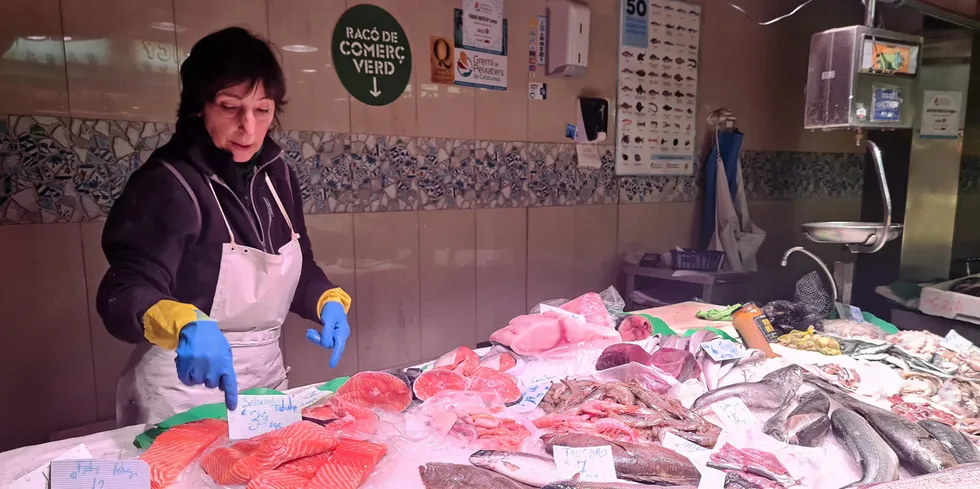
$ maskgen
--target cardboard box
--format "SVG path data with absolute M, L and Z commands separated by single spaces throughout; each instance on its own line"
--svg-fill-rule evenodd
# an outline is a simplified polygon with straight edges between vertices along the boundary
M 919 308 L 923 313 L 935 316 L 980 324 L 980 297 L 951 291 L 949 290 L 958 283 L 971 278 L 979 278 L 979 274 L 927 286 L 923 288 L 919 300 Z

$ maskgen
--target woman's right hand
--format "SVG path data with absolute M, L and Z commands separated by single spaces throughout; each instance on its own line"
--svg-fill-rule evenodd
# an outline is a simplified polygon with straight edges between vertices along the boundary
M 233 364 L 231 347 L 215 321 L 210 319 L 201 319 L 188 323 L 180 329 L 178 345 L 176 349 L 176 365 L 178 378 L 186 385 L 196 385 L 203 384 L 209 388 L 219 388 L 224 391 L 226 408 L 233 411 L 237 408 L 238 388 Z

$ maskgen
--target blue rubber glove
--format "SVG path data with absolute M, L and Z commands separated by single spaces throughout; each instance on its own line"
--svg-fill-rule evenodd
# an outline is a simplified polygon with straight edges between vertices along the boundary
M 330 368 L 336 368 L 342 356 L 347 340 L 351 334 L 344 305 L 335 301 L 329 301 L 324 304 L 320 316 L 323 324 L 322 333 L 312 329 L 308 329 L 307 338 L 314 343 L 324 348 L 333 349 L 330 362 Z
M 181 328 L 176 352 L 177 356 L 175 360 L 178 378 L 185 384 L 190 386 L 202 384 L 209 388 L 218 388 L 224 391 L 226 407 L 231 411 L 237 408 L 238 395 L 237 380 L 233 365 L 231 347 L 214 320 L 204 319 L 191 322 Z

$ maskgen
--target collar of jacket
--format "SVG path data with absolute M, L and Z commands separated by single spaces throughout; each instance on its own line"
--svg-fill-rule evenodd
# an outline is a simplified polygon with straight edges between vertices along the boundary
M 215 176 L 225 182 L 232 182 L 238 179 L 237 167 L 230 153 L 215 146 L 201 119 L 195 118 L 189 121 L 183 121 L 179 124 L 173 137 L 173 141 L 179 150 L 187 155 L 188 162 L 198 168 L 208 178 Z M 283 149 L 267 134 L 258 155 L 258 160 L 256 164 L 256 176 L 268 165 L 283 155 Z

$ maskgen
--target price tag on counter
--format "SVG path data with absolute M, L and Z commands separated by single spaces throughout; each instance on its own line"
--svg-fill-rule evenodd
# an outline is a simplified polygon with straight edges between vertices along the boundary
M 541 313 L 552 312 L 560 316 L 568 317 L 584 322 L 586 322 L 584 315 L 574 313 L 557 307 L 541 304 L 540 309 Z
M 301 421 L 301 408 L 290 395 L 240 395 L 238 408 L 233 411 L 228 411 L 229 435 L 230 439 L 247 439 L 268 432 L 280 429 L 293 423 Z
M 954 329 L 951 329 L 944 338 L 940 345 L 945 348 L 964 354 L 975 345 L 972 342 L 961 335 Z
M 609 445 L 594 447 L 571 447 L 553 446 L 554 457 L 558 470 L 559 478 L 565 480 L 574 480 L 589 482 L 616 482 L 616 474 L 613 456 Z
M 727 429 L 733 431 L 743 430 L 758 423 L 757 419 L 752 413 L 742 400 L 737 397 L 732 397 L 715 403 L 711 405 L 712 409 L 718 416 Z
M 135 459 L 133 460 L 64 460 L 51 462 L 51 489 L 150 489 L 149 467 L 145 461 Z
M 667 448 L 686 456 L 693 454 L 705 453 L 711 450 L 684 439 L 670 432 L 666 432 L 662 437 L 661 443 L 663 447 Z
M 307 386 L 309 387 L 302 388 L 294 392 L 288 392 L 293 398 L 294 403 L 298 405 L 302 409 L 312 406 L 334 393 L 331 391 L 318 389 L 316 386 Z
M 16 480 L 4 489 L 47 489 L 50 475 L 50 462 L 46 462 L 28 474 Z M 85 444 L 80 444 L 54 458 L 53 461 L 72 460 L 87 460 L 93 458 Z
M 722 338 L 701 343 L 702 349 L 716 362 L 741 358 L 747 355 L 748 353 L 745 347 L 739 343 Z

